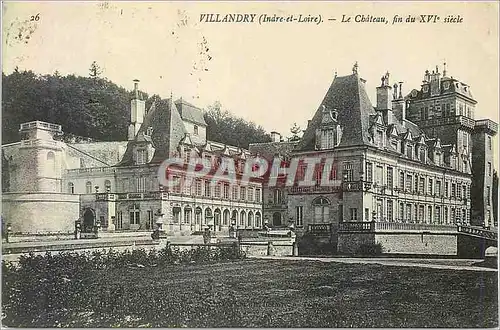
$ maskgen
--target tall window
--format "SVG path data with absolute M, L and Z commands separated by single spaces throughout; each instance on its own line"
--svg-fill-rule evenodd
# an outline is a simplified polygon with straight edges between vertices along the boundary
M 237 200 L 238 198 L 238 187 L 237 185 L 233 185 L 232 190 L 232 198 L 233 200 Z
M 198 131 L 198 126 L 196 125 L 194 125 L 194 133 L 193 131 L 194 135 L 198 135 L 199 134 Z
M 146 150 L 142 149 L 137 149 L 136 154 L 136 164 L 145 164 L 146 162 Z
M 75 193 L 74 186 L 75 185 L 71 182 L 69 182 L 68 185 L 68 193 L 73 194 Z
M 343 180 L 346 181 L 353 181 L 353 167 L 352 163 L 344 163 L 343 166 Z
M 152 229 L 154 226 L 154 220 L 153 211 L 151 210 L 147 210 L 147 216 L 146 229 Z
M 488 162 L 488 175 L 491 176 L 491 171 L 492 173 L 491 169 L 492 170 L 491 162 Z
M 375 176 L 376 176 L 375 180 L 378 186 L 383 184 L 383 167 L 381 166 L 377 166 Z
M 105 184 L 104 182 L 105 187 L 105 191 L 109 193 L 110 191 L 111 193 L 111 184 L 110 180 L 105 180 Z
M 216 198 L 220 198 L 221 196 L 221 184 L 218 182 L 215 186 L 215 192 L 214 194 Z
M 413 156 L 413 147 L 411 145 L 407 145 L 406 148 L 406 155 L 408 158 L 412 158 Z
M 201 196 L 202 194 L 202 183 L 201 179 L 196 179 L 195 184 L 195 188 L 196 194 L 197 196 Z
M 445 182 L 445 197 L 448 197 L 449 195 L 449 182 Z
M 130 211 L 130 224 L 133 225 L 140 225 L 140 210 L 135 208 L 131 210 Z
M 423 194 L 425 191 L 425 179 L 424 177 L 420 177 L 419 182 L 419 192 Z
M 322 130 L 321 144 L 321 148 L 324 149 L 330 149 L 334 147 L 336 143 L 335 139 L 336 135 L 334 130 L 332 129 L 324 129 L 326 130 Z
M 412 214 L 412 204 L 406 204 L 406 217 L 405 219 L 410 222 L 412 219 L 411 220 Z
M 240 187 L 240 199 L 242 200 L 246 200 L 246 188 L 244 187 Z
M 401 171 L 399 177 L 399 187 L 400 189 L 404 189 L 404 173 L 405 172 Z
M 373 164 L 368 162 L 366 164 L 366 181 L 368 182 L 372 182 L 373 178 L 372 173 Z
M 413 178 L 412 180 L 412 175 L 408 174 L 407 173 L 406 180 L 406 187 L 405 187 L 407 191 L 411 191 L 412 189 L 412 184 Z
M 350 208 L 350 219 L 351 221 L 355 221 L 359 219 L 358 218 L 357 209 L 355 208 Z
M 402 221 L 404 217 L 404 203 L 400 203 L 399 206 L 399 221 Z
M 448 214 L 448 207 L 445 206 L 444 209 L 444 215 L 443 222 L 445 223 L 449 223 Z
M 425 206 L 421 205 L 419 207 L 419 213 L 418 218 L 420 223 L 424 222 L 424 207 Z
M 261 189 L 257 188 L 255 192 L 255 201 L 258 203 L 262 202 L 261 201 Z
M 377 142 L 379 147 L 384 147 L 384 143 L 383 132 L 379 130 L 377 132 Z
M 226 199 L 229 199 L 229 185 L 228 183 L 224 183 L 223 193 L 223 197 Z
M 436 181 L 436 195 L 441 196 L 441 181 Z
M 211 181 L 207 180 L 205 182 L 204 192 L 204 196 L 206 197 L 210 197 L 211 195 L 211 187 L 210 182 Z
M 299 226 L 303 226 L 303 206 L 297 206 L 296 209 L 296 225 Z
M 441 222 L 441 208 L 438 206 L 436 206 L 435 211 L 435 223 L 440 224 Z
M 487 186 L 487 205 L 490 206 L 490 198 L 491 200 L 490 195 L 490 186 Z
M 279 189 L 275 189 L 273 193 L 273 200 L 274 204 L 281 204 L 282 202 L 282 191 Z
M 387 167 L 387 185 L 391 190 L 393 187 L 393 168 L 391 167 Z
M 123 212 L 121 211 L 120 210 L 117 214 L 116 222 L 115 226 L 116 224 L 116 229 L 119 230 L 123 228 Z
M 491 136 L 488 136 L 488 149 L 491 150 L 492 150 L 492 141 Z
M 393 220 L 393 201 L 391 200 L 387 200 L 387 220 L 390 222 L 394 221 Z
M 432 218 L 432 213 L 433 211 L 432 206 L 428 206 L 428 217 L 429 223 L 432 223 L 433 217 Z
M 86 184 L 86 192 L 87 194 L 91 194 L 92 192 L 92 183 L 89 181 L 87 181 Z
M 314 213 L 314 223 L 325 223 L 329 222 L 329 202 L 327 199 L 320 197 L 313 201 Z
M 428 194 L 432 195 L 433 193 L 433 179 L 429 179 L 428 190 Z
M 181 178 L 178 176 L 174 176 L 172 177 L 173 183 L 172 192 L 177 193 L 181 193 Z M 138 191 L 140 191 L 139 188 Z
M 451 188 L 451 197 L 454 198 L 455 198 L 456 194 L 456 184 L 454 183 L 452 183 Z
M 254 188 L 252 187 L 248 187 L 248 201 L 253 202 L 254 198 Z

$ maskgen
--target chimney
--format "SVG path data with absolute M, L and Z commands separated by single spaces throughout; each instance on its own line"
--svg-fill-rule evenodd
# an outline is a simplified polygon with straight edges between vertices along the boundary
M 281 134 L 275 131 L 273 131 L 269 134 L 271 134 L 271 138 L 272 142 L 280 142 L 281 140 Z
M 139 92 L 138 85 L 140 81 L 137 79 L 135 79 L 133 80 L 134 84 L 134 89 L 135 99 L 139 99 Z
M 384 121 L 387 124 L 392 124 L 393 122 L 392 104 L 393 96 L 392 91 L 391 93 L 392 88 L 389 81 L 389 72 L 385 72 L 387 73 L 381 78 L 381 85 L 376 88 L 377 92 L 377 98 L 376 100 L 377 104 L 376 109 L 382 112 Z
M 133 125 L 133 136 L 135 136 L 139 130 L 141 125 L 142 125 L 145 114 L 145 101 L 141 100 L 138 87 L 139 81 L 138 79 L 133 80 L 134 84 L 134 97 L 131 101 L 131 120 L 130 120 L 132 127 Z M 129 127 L 129 139 L 131 138 L 132 132 Z

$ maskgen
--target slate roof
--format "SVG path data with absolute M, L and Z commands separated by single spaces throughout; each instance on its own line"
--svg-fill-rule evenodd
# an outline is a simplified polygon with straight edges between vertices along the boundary
M 315 150 L 316 129 L 320 127 L 322 118 L 322 108 L 323 104 L 328 110 L 336 109 L 338 113 L 338 121 L 343 130 L 342 137 L 339 146 L 362 145 L 373 145 L 369 140 L 370 115 L 376 115 L 375 111 L 367 95 L 364 84 L 359 77 L 357 73 L 347 76 L 335 77 L 323 100 L 317 110 L 296 149 L 298 151 L 310 151 Z
M 135 138 L 128 143 L 126 151 L 121 162 L 116 166 L 122 166 L 133 165 L 133 151 L 134 145 L 144 140 L 140 137 L 146 132 L 149 127 L 153 127 L 153 131 L 151 138 L 155 152 L 153 157 L 150 163 L 161 163 L 171 155 L 176 149 L 180 141 L 183 139 L 187 132 L 183 123 L 180 115 L 171 99 L 164 99 L 154 103 L 156 105 L 150 109 L 145 116 L 144 121 Z
M 207 126 L 207 124 L 204 119 L 203 113 L 201 109 L 185 101 L 182 98 L 175 101 L 175 105 L 176 105 L 183 120 L 189 121 L 200 125 Z
M 284 141 L 280 142 L 274 142 L 258 143 L 254 143 L 249 145 L 249 151 L 253 154 L 258 154 L 263 157 L 267 159 L 272 159 L 275 155 L 279 155 L 287 157 L 291 154 L 293 150 L 297 145 L 299 141 Z

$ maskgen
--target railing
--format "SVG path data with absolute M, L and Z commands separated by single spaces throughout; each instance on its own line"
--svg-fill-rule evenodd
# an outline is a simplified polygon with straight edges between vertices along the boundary
M 498 133 L 498 124 L 488 119 L 481 119 L 483 120 L 478 120 L 475 122 L 475 126 L 484 126 L 488 129 L 496 133 L 497 131 Z
M 21 143 L 21 147 L 33 147 L 37 146 L 44 147 L 56 147 L 58 144 L 58 142 L 53 140 L 45 140 L 38 139 L 34 140 L 22 140 Z
M 139 193 L 122 193 L 116 194 L 118 200 L 126 200 L 130 199 L 135 200 L 156 199 L 156 200 L 163 199 L 163 200 L 168 199 L 168 193 L 164 192 L 143 192 Z
M 103 193 L 97 193 L 96 196 L 96 200 L 110 201 L 114 201 L 116 199 L 116 195 L 115 194 Z
M 356 181 L 352 182 L 342 182 L 342 190 L 345 191 L 363 191 L 363 188 L 364 186 L 362 181 Z
M 83 168 L 69 169 L 67 170 L 67 174 L 90 173 L 114 173 L 115 169 L 116 168 L 108 167 L 93 167 L 89 168 Z
M 339 224 L 339 231 L 351 232 L 364 231 L 374 231 L 374 222 L 343 222 Z
M 419 123 L 425 126 L 432 126 L 450 124 L 457 124 L 457 123 L 470 128 L 474 128 L 476 122 L 472 119 L 464 116 L 458 115 L 459 116 L 440 118 L 436 118 L 428 120 L 423 120 Z
M 60 132 L 62 131 L 62 126 L 60 125 L 39 121 L 31 121 L 33 122 L 24 123 L 20 125 L 20 130 L 25 130 L 35 128 L 43 128 Z
M 309 224 L 308 227 L 308 232 L 314 235 L 321 236 L 323 235 L 328 236 L 331 234 L 332 230 L 332 224 Z
M 460 232 L 466 234 L 478 236 L 483 237 L 489 239 L 496 240 L 498 239 L 498 235 L 496 232 L 480 228 L 461 225 L 458 225 L 457 228 L 458 232 Z
M 294 186 L 290 188 L 290 192 L 291 194 L 300 193 L 312 193 L 316 192 L 321 193 L 333 192 L 337 192 L 341 190 L 341 188 L 342 187 L 333 185 L 334 186 Z
M 447 231 L 456 232 L 457 230 L 455 225 L 430 224 L 420 223 L 411 223 L 389 222 L 375 222 L 375 231 L 383 231 L 387 230 L 389 231 L 393 230 L 397 231 L 401 230 L 404 231 L 408 230 L 419 231 Z

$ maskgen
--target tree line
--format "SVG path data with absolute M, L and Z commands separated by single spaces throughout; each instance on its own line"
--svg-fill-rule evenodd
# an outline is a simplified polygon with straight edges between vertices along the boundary
M 30 71 L 15 70 L 10 74 L 2 73 L 2 144 L 19 141 L 19 125 L 24 122 L 39 120 L 62 125 L 64 133 L 63 139 L 70 140 L 76 137 L 83 137 L 96 141 L 115 141 L 126 140 L 130 116 L 130 101 L 133 96 L 133 91 L 121 87 L 105 78 L 101 77 L 102 70 L 93 62 L 90 69 L 89 77 L 85 77 L 73 75 L 61 76 L 57 71 L 53 74 L 40 75 Z M 262 127 L 233 115 L 228 110 L 222 110 L 220 103 L 208 107 L 204 114 L 207 125 L 207 139 L 218 142 L 248 148 L 249 143 L 270 141 L 270 137 Z M 145 91 L 141 93 L 148 109 L 154 101 L 160 99 L 159 95 L 148 95 Z

